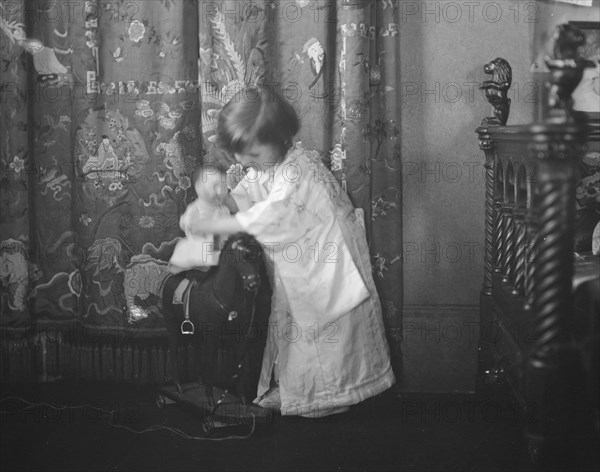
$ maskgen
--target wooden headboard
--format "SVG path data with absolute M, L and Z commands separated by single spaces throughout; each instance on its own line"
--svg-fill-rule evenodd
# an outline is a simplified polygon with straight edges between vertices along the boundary
M 589 272 L 587 281 L 600 280 L 600 262 L 592 256 L 584 260 L 574 253 L 576 186 L 580 177 L 579 164 L 588 147 L 600 145 L 595 123 L 591 124 L 585 115 L 573 110 L 571 96 L 589 62 L 575 55 L 560 57 L 561 51 L 570 51 L 572 38 L 578 34 L 571 25 L 561 25 L 558 32 L 557 57 L 546 59 L 552 75 L 549 85 L 549 111 L 546 121 L 520 126 L 506 126 L 510 108 L 507 92 L 511 85 L 511 66 L 500 57 L 485 65 L 483 70 L 493 77 L 481 85 L 494 109 L 494 116 L 485 118 L 477 131 L 479 144 L 485 155 L 485 237 L 484 276 L 480 304 L 480 329 L 478 386 L 481 392 L 502 384 L 508 385 L 524 413 L 526 445 L 530 458 L 545 469 L 573 467 L 578 433 L 588 428 L 598 433 L 597 387 L 592 378 L 599 375 L 597 365 L 586 361 L 577 341 L 574 321 L 575 305 L 574 278 L 579 263 L 585 263 Z M 598 315 L 586 311 L 582 316 L 590 316 L 592 342 L 598 347 Z M 598 306 L 598 299 L 589 306 Z

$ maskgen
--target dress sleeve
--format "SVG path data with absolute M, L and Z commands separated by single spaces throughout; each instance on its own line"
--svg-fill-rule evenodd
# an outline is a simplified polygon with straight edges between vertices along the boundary
M 252 206 L 252 201 L 249 194 L 248 190 L 247 183 L 242 180 L 238 184 L 232 191 L 231 189 L 230 195 L 234 200 L 237 206 L 239 211 L 244 211 L 248 209 Z
M 270 178 L 268 173 L 264 173 L 254 168 L 250 168 L 244 177 L 230 194 L 236 202 L 239 211 L 243 211 L 247 210 L 253 206 L 258 202 L 265 200 L 269 192 L 268 183 Z
M 316 322 L 325 323 L 331 322 L 350 312 L 370 296 L 354 261 L 354 257 L 345 241 L 335 214 L 335 206 L 325 198 L 325 193 L 319 188 L 320 184 L 307 175 L 299 183 L 294 183 L 294 177 L 288 173 L 276 180 L 266 200 L 258 203 L 248 210 L 236 214 L 236 218 L 244 230 L 254 236 L 266 249 L 267 256 L 272 258 L 278 278 L 290 308 L 293 319 L 304 331 Z
M 296 240 L 305 232 L 303 219 L 298 209 L 301 204 L 301 193 L 296 185 L 281 178 L 275 182 L 271 191 L 266 199 L 255 204 L 247 210 L 238 212 L 235 217 L 245 231 L 257 238 L 263 244 L 274 244 L 279 245 Z

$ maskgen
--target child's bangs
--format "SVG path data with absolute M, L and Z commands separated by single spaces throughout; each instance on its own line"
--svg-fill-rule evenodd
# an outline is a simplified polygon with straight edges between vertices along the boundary
M 299 121 L 296 113 L 292 106 L 281 97 L 273 92 L 255 87 L 250 87 L 237 94 L 222 110 L 219 117 L 218 136 L 220 144 L 228 151 L 234 153 L 242 153 L 255 144 L 272 144 L 281 148 L 283 152 L 299 129 Z

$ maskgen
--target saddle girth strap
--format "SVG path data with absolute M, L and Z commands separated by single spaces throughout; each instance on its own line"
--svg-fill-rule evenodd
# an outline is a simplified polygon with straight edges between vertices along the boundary
M 185 335 L 187 334 L 191 335 L 194 334 L 195 328 L 193 323 L 190 319 L 189 312 L 189 304 L 191 289 L 196 285 L 196 281 L 193 277 L 189 282 L 189 283 L 183 294 L 183 300 L 184 320 L 180 327 L 181 333 Z

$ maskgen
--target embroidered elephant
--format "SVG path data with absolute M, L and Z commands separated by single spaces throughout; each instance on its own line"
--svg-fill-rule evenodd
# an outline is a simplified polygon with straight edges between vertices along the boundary
M 11 239 L 0 242 L 0 281 L 3 291 L 8 293 L 8 305 L 11 310 L 22 311 L 26 311 L 26 303 L 29 286 L 29 281 L 27 253 L 24 243 L 20 241 Z
M 125 271 L 124 284 L 124 290 L 127 307 L 130 310 L 138 305 L 142 301 L 147 301 L 147 311 L 153 311 L 158 312 L 157 306 L 151 303 L 158 303 L 161 296 L 161 286 L 164 280 L 169 273 L 167 262 L 155 259 L 147 254 L 141 254 L 132 257 Z M 152 295 L 157 297 L 155 300 Z

